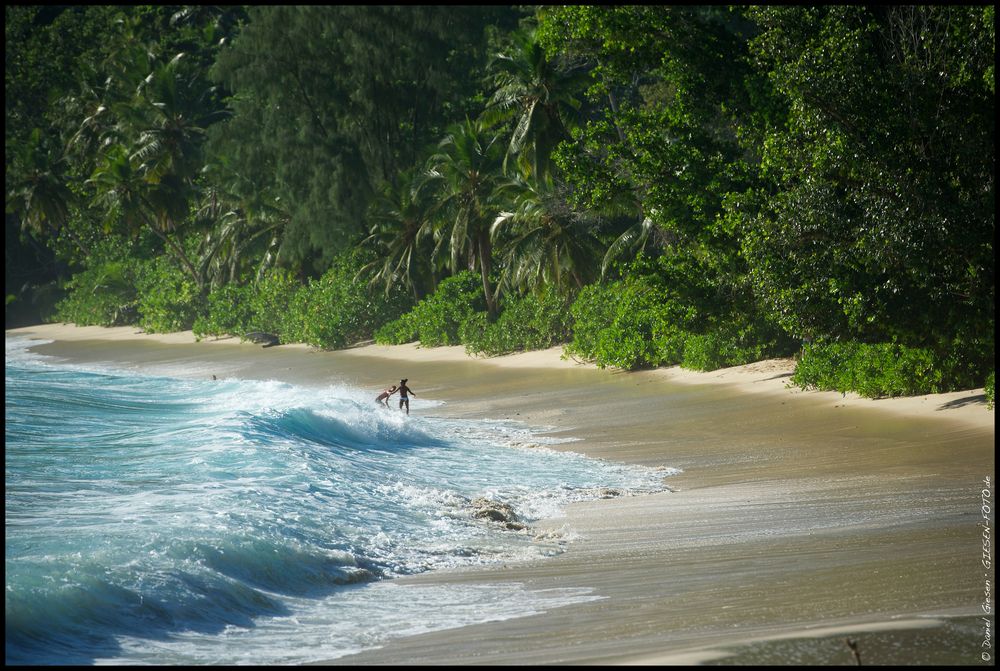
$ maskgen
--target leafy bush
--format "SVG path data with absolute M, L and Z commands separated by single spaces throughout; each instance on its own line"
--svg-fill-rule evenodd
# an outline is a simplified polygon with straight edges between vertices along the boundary
M 319 280 L 312 281 L 297 293 L 290 306 L 289 312 L 294 323 L 301 324 L 301 331 L 295 338 L 314 346 L 331 349 L 341 348 L 354 343 L 371 338 L 377 327 L 397 317 L 412 304 L 408 295 L 396 288 L 387 295 L 380 292 L 371 293 L 364 282 L 354 280 L 358 265 L 352 256 L 340 258 Z
M 806 346 L 791 381 L 805 390 L 811 388 L 844 392 L 853 391 L 869 398 L 904 396 L 943 392 L 944 371 L 941 364 L 929 349 L 908 347 L 897 343 L 867 344 L 847 341 L 842 342 L 814 343 Z
M 615 310 L 614 291 L 616 283 L 608 284 L 597 283 L 584 286 L 570 307 L 570 313 L 573 325 L 571 341 L 565 349 L 568 354 L 577 355 L 586 359 L 594 359 L 598 348 L 598 342 L 601 332 L 613 322 Z
M 461 344 L 460 329 L 463 323 L 475 313 L 486 309 L 480 275 L 471 271 L 463 271 L 442 281 L 433 294 L 420 301 L 411 312 L 381 327 L 376 333 L 376 342 L 383 344 L 399 344 L 412 341 L 410 337 L 415 334 L 422 346 L 430 347 Z
M 159 333 L 180 331 L 192 328 L 202 302 L 200 292 L 193 281 L 174 261 L 171 257 L 159 256 L 140 263 L 136 281 L 138 296 L 139 323 L 146 332 Z
M 517 351 L 544 349 L 569 340 L 571 318 L 569 310 L 570 300 L 551 291 L 540 294 L 531 294 L 512 300 L 503 310 L 496 322 L 489 324 L 486 313 L 476 313 L 468 318 L 460 327 L 460 337 L 468 353 L 495 356 Z
M 984 390 L 986 398 L 987 407 L 989 410 L 993 410 L 995 405 L 995 371 L 991 371 L 984 384 Z
M 243 286 L 227 285 L 213 290 L 208 297 L 206 314 L 195 323 L 196 335 L 215 334 L 235 334 L 241 336 L 251 331 L 264 331 L 278 336 L 282 342 L 303 342 L 320 348 L 335 349 L 370 338 L 377 327 L 398 316 L 411 305 L 410 297 L 399 289 L 387 294 L 370 292 L 365 283 L 354 279 L 363 262 L 355 253 L 348 253 L 336 259 L 323 276 L 303 285 L 283 269 L 273 271 L 252 284 Z
M 703 334 L 689 334 L 685 341 L 682 366 L 690 369 L 708 371 L 726 367 L 738 366 L 776 356 L 786 356 L 792 354 L 797 348 L 796 342 L 776 327 L 764 321 L 745 323 L 730 321 Z
M 741 365 L 758 359 L 747 357 L 748 351 L 744 348 L 740 348 L 735 339 L 729 334 L 714 332 L 705 334 L 692 334 L 686 337 L 683 358 L 681 364 L 685 368 L 704 371 L 710 371 L 725 367 Z
M 380 344 L 403 344 L 413 342 L 419 339 L 419 329 L 417 323 L 417 314 L 415 310 L 412 310 L 383 325 L 376 330 L 375 337 L 375 341 Z
M 675 364 L 681 361 L 687 334 L 684 328 L 695 322 L 696 312 L 674 298 L 662 278 L 655 275 L 629 275 L 620 280 L 603 286 L 591 285 L 583 289 L 571 308 L 573 319 L 573 340 L 567 347 L 567 352 L 595 362 L 599 366 L 612 366 L 630 370 L 645 367 Z
M 212 290 L 207 297 L 205 314 L 200 315 L 195 321 L 193 328 L 195 335 L 200 338 L 206 335 L 241 335 L 251 330 L 249 325 L 252 318 L 251 299 L 252 285 L 227 284 Z
M 247 331 L 260 331 L 276 335 L 284 342 L 294 342 L 301 333 L 301 324 L 297 322 L 290 309 L 295 295 L 304 286 L 285 269 L 273 269 L 255 282 L 249 292 L 249 307 L 250 317 L 247 327 Z
M 129 260 L 112 260 L 99 263 L 73 276 L 65 285 L 68 295 L 57 303 L 54 317 L 58 320 L 79 325 L 117 326 L 137 323 L 137 291 L 134 280 L 136 273 L 137 264 Z

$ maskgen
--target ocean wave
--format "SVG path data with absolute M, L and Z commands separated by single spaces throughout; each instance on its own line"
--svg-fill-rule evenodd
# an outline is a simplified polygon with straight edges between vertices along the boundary
M 318 551 L 300 549 L 287 544 L 281 545 L 260 539 L 229 539 L 222 545 L 203 545 L 197 549 L 197 554 L 203 558 L 204 565 L 243 584 L 272 593 L 317 598 L 328 595 L 339 586 L 376 579 L 382 571 L 371 562 L 343 550 Z
M 362 409 L 353 403 L 346 413 L 343 408 L 337 413 L 305 407 L 297 407 L 276 412 L 260 414 L 244 414 L 248 434 L 260 440 L 278 439 L 296 441 L 305 441 L 330 447 L 363 450 L 391 451 L 419 447 L 444 445 L 443 441 L 413 423 L 401 421 L 398 415 L 390 415 L 376 407 Z
M 540 557 L 559 551 L 556 537 L 533 539 L 533 534 L 502 529 L 475 516 L 472 501 L 482 496 L 510 506 L 524 522 L 557 515 L 567 502 L 600 495 L 604 486 L 630 491 L 655 488 L 663 474 L 541 448 L 558 442 L 518 423 L 439 418 L 425 412 L 412 416 L 376 406 L 370 391 L 333 385 L 317 389 L 274 381 L 185 379 L 40 363 L 7 342 L 18 363 L 7 367 L 6 478 L 7 563 L 6 627 L 7 663 L 74 664 L 114 662 L 224 664 L 302 661 L 304 641 L 322 641 L 323 660 L 399 633 L 396 626 L 424 616 L 424 607 L 381 587 L 392 577 L 436 569 Z M 524 613 L 528 597 L 515 589 L 500 592 L 488 612 Z M 447 596 L 457 588 L 447 587 L 433 615 L 442 622 L 457 622 Z M 467 622 L 489 617 L 481 603 L 470 597 Z

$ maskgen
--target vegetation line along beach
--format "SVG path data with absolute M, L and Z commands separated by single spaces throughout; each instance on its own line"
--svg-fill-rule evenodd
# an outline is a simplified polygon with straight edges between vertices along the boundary
M 994 10 L 993 6 L 847 7 L 628 7 L 10 6 L 6 11 L 6 323 L 15 326 L 42 319 L 89 325 L 136 325 L 151 333 L 193 329 L 200 337 L 228 334 L 336 349 L 362 341 L 456 345 L 485 356 L 562 344 L 573 357 L 627 370 L 675 364 L 706 371 L 779 356 L 800 356 L 792 383 L 879 398 L 984 387 L 992 403 L 994 358 Z

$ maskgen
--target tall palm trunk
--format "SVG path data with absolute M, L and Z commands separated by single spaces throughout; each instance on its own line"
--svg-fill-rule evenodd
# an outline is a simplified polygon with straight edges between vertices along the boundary
M 188 271 L 200 292 L 204 292 L 204 279 L 201 273 L 199 273 L 177 242 L 163 232 L 162 233 L 157 226 L 153 225 L 149 227 L 170 249 L 176 257 Z
M 495 320 L 497 312 L 496 298 L 491 286 L 489 278 L 491 271 L 491 261 L 492 247 L 488 230 L 478 236 L 477 244 L 479 253 L 479 261 L 480 269 L 483 285 L 485 301 L 487 305 L 488 317 L 491 322 Z

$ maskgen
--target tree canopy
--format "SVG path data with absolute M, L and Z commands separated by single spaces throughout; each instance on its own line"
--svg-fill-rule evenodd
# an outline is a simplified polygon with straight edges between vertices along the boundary
M 344 301 L 395 322 L 385 331 L 403 339 L 421 331 L 414 320 L 447 318 L 449 338 L 464 334 L 490 351 L 508 350 L 512 340 L 496 333 L 537 310 L 538 323 L 572 337 L 577 354 L 610 365 L 725 362 L 794 352 L 800 345 L 904 348 L 956 385 L 983 378 L 994 367 L 994 8 L 990 6 L 359 6 L 8 6 L 5 11 L 7 315 L 65 294 L 62 314 L 119 320 L 175 311 L 160 324 L 246 324 L 251 304 L 345 325 L 352 337 L 381 325 L 322 311 L 311 300 Z M 313 324 L 287 326 L 289 332 L 342 344 L 346 335 Z M 335 285 L 346 282 L 366 287 L 369 299 Z M 575 327 L 548 318 L 559 311 L 576 316 Z M 477 274 L 482 297 L 472 297 L 468 271 Z M 444 281 L 448 290 L 422 308 Z M 289 303 L 280 296 L 305 291 Z

